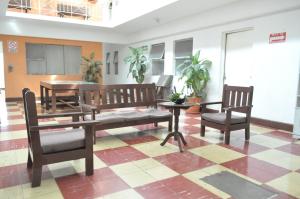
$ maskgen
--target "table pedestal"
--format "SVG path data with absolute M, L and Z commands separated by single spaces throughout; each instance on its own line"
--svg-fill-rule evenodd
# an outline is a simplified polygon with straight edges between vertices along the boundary
M 186 141 L 185 141 L 183 136 L 181 132 L 178 131 L 180 110 L 180 107 L 173 107 L 169 109 L 172 110 L 174 117 L 174 132 L 168 134 L 166 138 L 165 137 L 164 141 L 159 145 L 164 146 L 169 139 L 174 136 L 174 140 L 178 142 L 178 144 L 180 152 L 184 152 L 183 151 L 182 147 L 181 142 L 185 145 L 187 145 Z

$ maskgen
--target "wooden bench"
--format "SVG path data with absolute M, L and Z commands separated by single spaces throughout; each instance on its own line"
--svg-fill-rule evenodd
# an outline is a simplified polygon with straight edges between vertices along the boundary
M 172 132 L 172 112 L 159 110 L 157 108 L 155 84 L 121 84 L 117 85 L 81 85 L 79 89 L 81 111 L 85 113 L 84 120 L 94 120 L 101 121 L 101 125 L 95 125 L 95 131 L 100 130 L 124 127 L 152 123 L 156 126 L 158 122 L 169 122 L 168 130 Z M 136 108 L 147 107 L 147 110 L 139 110 L 127 111 L 121 108 L 129 108 L 136 107 Z M 96 136 L 94 133 L 94 143 L 96 140 Z M 116 109 L 118 110 L 108 111 L 112 109 Z

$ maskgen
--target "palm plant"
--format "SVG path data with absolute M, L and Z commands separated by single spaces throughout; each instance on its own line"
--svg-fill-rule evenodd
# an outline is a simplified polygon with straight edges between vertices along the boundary
M 98 83 L 100 79 L 102 76 L 101 66 L 103 65 L 101 61 L 96 61 L 95 58 L 95 54 L 96 53 L 92 52 L 89 57 L 86 57 L 82 56 L 82 68 L 83 78 L 85 81 Z
M 129 64 L 129 70 L 128 77 L 131 73 L 132 77 L 136 80 L 136 82 L 140 84 L 143 83 L 148 64 L 148 60 L 144 53 L 146 49 L 143 47 L 136 48 L 130 47 L 129 46 L 130 51 L 130 55 L 124 59 L 125 64 Z
M 196 51 L 195 55 L 190 56 L 190 59 L 187 60 L 183 63 L 178 66 L 178 70 L 179 70 L 181 74 L 180 79 L 184 79 L 187 87 L 188 89 L 192 90 L 191 97 L 205 97 L 206 95 L 205 91 L 204 90 L 210 78 L 209 71 L 210 66 L 211 67 L 212 63 L 211 61 L 206 59 L 202 60 L 200 60 L 200 51 Z

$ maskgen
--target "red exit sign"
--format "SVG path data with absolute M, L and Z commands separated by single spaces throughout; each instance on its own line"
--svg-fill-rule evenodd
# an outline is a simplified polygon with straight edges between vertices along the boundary
M 283 32 L 279 33 L 271 33 L 269 37 L 269 42 L 270 44 L 274 43 L 278 43 L 285 42 L 286 40 L 286 36 L 287 36 L 286 32 Z

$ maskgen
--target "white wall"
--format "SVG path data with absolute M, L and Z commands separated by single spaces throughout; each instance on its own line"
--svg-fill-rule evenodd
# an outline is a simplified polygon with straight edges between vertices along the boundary
M 222 60 L 223 52 L 223 41 L 225 32 L 246 28 L 250 27 L 254 29 L 254 40 L 253 49 L 254 53 L 253 66 L 254 106 L 252 115 L 259 118 L 288 123 L 293 123 L 295 105 L 296 103 L 296 93 L 298 78 L 300 58 L 300 28 L 296 23 L 296 19 L 300 19 L 300 9 L 282 13 L 250 19 L 224 25 L 209 27 L 186 33 L 163 37 L 153 40 L 148 40 L 142 39 L 139 36 L 147 34 L 145 33 L 135 35 L 144 42 L 134 44 L 131 46 L 139 46 L 165 42 L 165 74 L 174 74 L 174 67 L 173 48 L 174 40 L 193 37 L 194 41 L 194 51 L 201 50 L 201 57 L 210 59 L 213 63 L 210 73 L 211 75 L 211 80 L 208 85 L 208 100 L 220 100 L 223 82 L 223 64 Z M 123 59 L 128 53 L 127 46 L 121 46 L 106 44 L 104 50 L 119 49 L 120 75 L 111 75 L 105 78 L 105 84 L 134 82 L 131 78 L 127 79 L 128 67 L 124 64 Z M 287 32 L 287 42 L 278 44 L 269 44 L 269 33 Z M 160 28 L 163 32 L 168 28 L 168 24 Z M 155 81 L 157 77 L 153 78 L 148 74 L 148 79 Z M 180 85 L 175 78 L 176 85 Z M 178 24 L 179 27 L 184 24 Z M 189 20 L 185 23 L 189 24 Z M 157 27 L 155 31 L 159 31 Z M 150 34 L 153 31 L 149 30 Z M 157 32 L 158 35 L 162 32 Z

